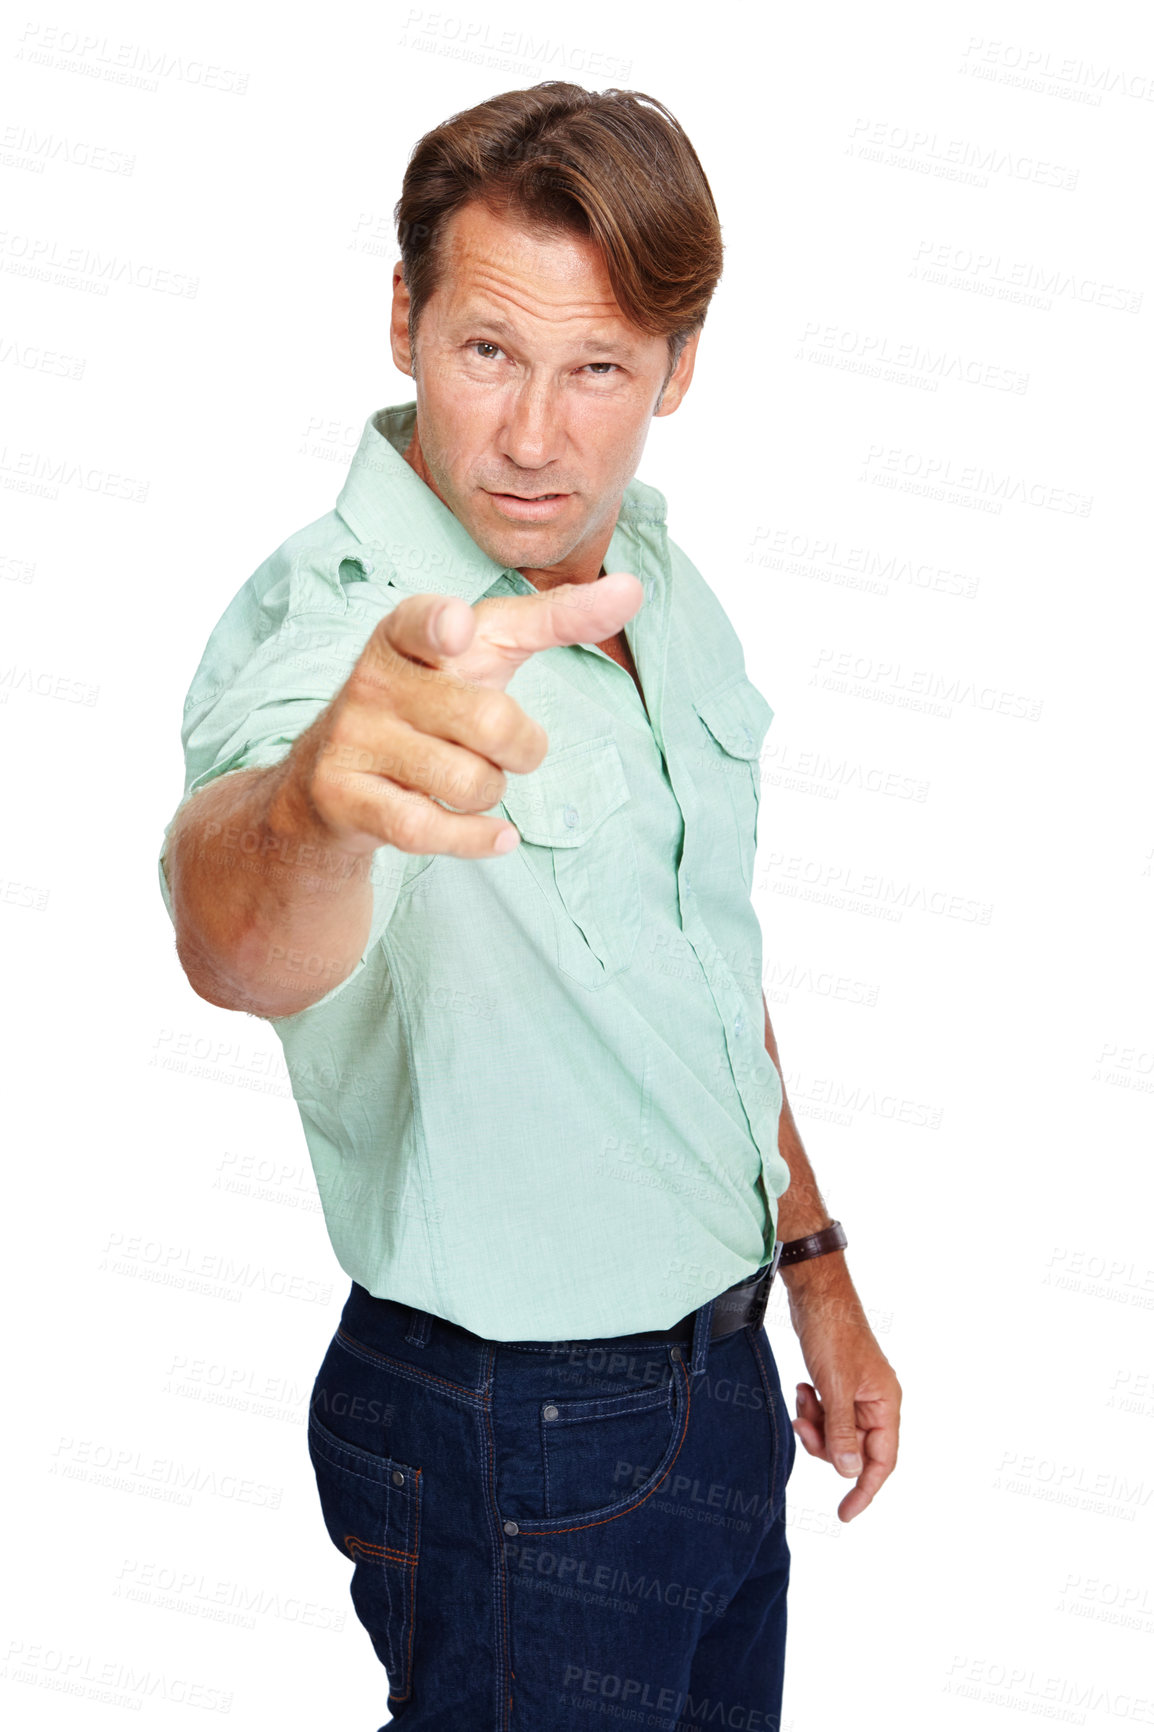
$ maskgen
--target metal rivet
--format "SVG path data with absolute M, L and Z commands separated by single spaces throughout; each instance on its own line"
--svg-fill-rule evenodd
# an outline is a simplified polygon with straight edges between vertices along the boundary
M 512 1537 L 518 1535 L 520 1530 L 518 1524 L 512 1521 L 508 1521 L 503 1524 L 503 1530 L 506 1535 Z
M 543 1420 L 550 1421 L 556 1420 L 559 1416 L 559 1409 L 554 1405 L 545 1405 L 543 1412 Z
M 395 1470 L 392 1475 L 393 1484 L 399 1487 L 404 1485 L 405 1481 L 405 1475 L 399 1470 Z
M 671 1359 L 675 1363 L 680 1363 L 682 1358 L 681 1348 L 675 1345 L 670 1350 Z

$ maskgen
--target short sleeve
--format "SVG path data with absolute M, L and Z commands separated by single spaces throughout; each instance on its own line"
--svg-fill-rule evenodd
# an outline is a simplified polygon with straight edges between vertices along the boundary
M 190 798 L 221 775 L 278 763 L 343 686 L 378 621 L 401 599 L 404 592 L 392 584 L 387 563 L 345 528 L 325 520 L 292 538 L 265 561 L 233 599 L 211 633 L 185 700 L 182 732 L 185 766 L 184 795 L 165 829 L 158 862 L 159 888 L 171 920 L 175 914 L 162 860 L 177 813 Z M 366 949 L 352 973 L 319 1004 L 336 995 L 357 976 L 385 930 L 404 879 L 425 861 L 382 845 L 372 859 L 373 917 Z

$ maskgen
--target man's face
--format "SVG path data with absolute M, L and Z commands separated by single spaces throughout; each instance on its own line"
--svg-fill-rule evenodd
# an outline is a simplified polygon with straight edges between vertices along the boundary
M 652 418 L 675 410 L 691 378 L 697 337 L 690 338 L 670 378 L 667 340 L 639 331 L 620 311 L 598 250 L 581 234 L 535 232 L 474 202 L 455 211 L 441 238 L 438 285 L 421 312 L 412 367 L 408 341 L 409 293 L 394 271 L 393 354 L 398 366 L 416 379 L 418 438 L 427 478 L 482 550 L 503 567 L 542 569 L 579 564 L 584 550 L 602 557 L 625 487 L 636 472 Z

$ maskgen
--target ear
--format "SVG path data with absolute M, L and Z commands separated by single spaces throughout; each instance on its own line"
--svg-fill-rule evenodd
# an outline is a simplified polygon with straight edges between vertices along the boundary
M 408 324 L 411 299 L 409 291 L 403 280 L 403 266 L 399 260 L 393 269 L 393 292 L 390 325 L 390 336 L 392 355 L 396 366 L 402 373 L 411 376 L 413 371 Z
M 653 413 L 655 418 L 670 414 L 680 405 L 692 379 L 697 349 L 701 334 L 699 329 L 685 343 L 677 363 L 664 388 Z

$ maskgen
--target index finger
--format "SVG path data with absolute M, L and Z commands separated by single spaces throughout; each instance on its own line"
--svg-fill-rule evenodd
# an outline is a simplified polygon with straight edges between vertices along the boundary
M 562 583 L 532 596 L 508 596 L 484 599 L 476 604 L 479 638 L 512 660 L 519 661 L 540 650 L 565 645 L 600 643 L 618 633 L 644 602 L 644 586 L 631 572 L 614 572 L 589 582 Z

